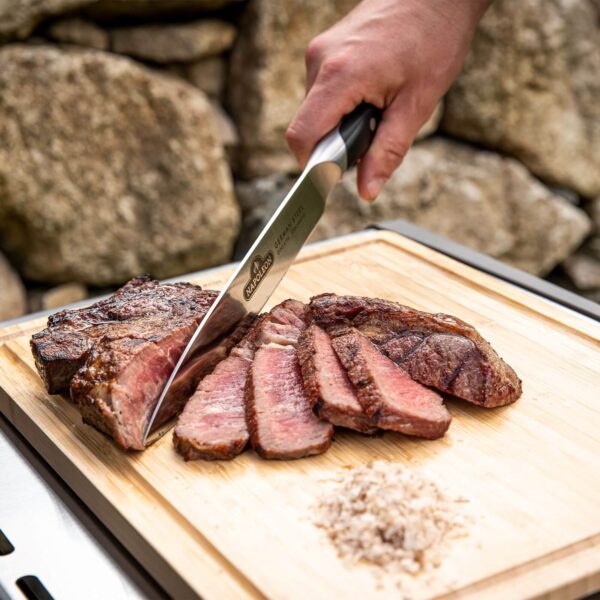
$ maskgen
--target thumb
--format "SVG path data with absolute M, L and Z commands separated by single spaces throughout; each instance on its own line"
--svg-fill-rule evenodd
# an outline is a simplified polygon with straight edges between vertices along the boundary
M 385 111 L 382 119 L 370 148 L 358 165 L 358 172 L 357 183 L 360 196 L 367 201 L 373 201 L 379 194 L 384 185 L 394 171 L 402 162 L 421 126 L 421 120 L 417 117 L 410 101 L 401 93 Z

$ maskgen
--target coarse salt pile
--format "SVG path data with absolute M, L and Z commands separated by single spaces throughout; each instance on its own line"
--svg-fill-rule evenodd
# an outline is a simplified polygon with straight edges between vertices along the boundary
M 465 520 L 462 509 L 466 499 L 450 497 L 441 487 L 432 480 L 402 465 L 383 461 L 377 461 L 368 465 L 350 470 L 334 480 L 331 492 L 323 496 L 318 503 L 318 525 L 324 528 L 342 557 L 354 562 L 362 560 L 402 573 L 415 574 L 426 571 L 440 565 L 445 540 L 454 535 L 465 535 Z

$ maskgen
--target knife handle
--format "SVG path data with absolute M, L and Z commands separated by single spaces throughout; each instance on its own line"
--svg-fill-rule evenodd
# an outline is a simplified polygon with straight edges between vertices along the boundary
M 364 102 L 359 105 L 350 113 L 343 118 L 338 128 L 339 133 L 343 140 L 346 149 L 347 161 L 346 169 L 354 166 L 358 160 L 364 156 L 371 144 L 375 136 L 376 131 L 382 116 L 382 111 L 374 105 Z

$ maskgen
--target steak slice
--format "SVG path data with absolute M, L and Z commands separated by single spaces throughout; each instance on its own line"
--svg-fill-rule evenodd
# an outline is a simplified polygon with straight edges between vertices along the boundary
M 388 356 L 418 382 L 484 407 L 495 407 L 509 404 L 517 400 L 522 392 L 521 381 L 511 367 L 502 360 L 488 342 L 470 325 L 454 317 L 443 314 L 431 314 L 389 301 L 353 296 L 337 296 L 333 294 L 323 294 L 312 299 L 309 306 L 311 317 L 332 336 L 339 336 L 354 328 L 362 332 Z
M 306 326 L 306 305 L 294 300 L 286 300 L 271 310 L 256 327 L 255 340 L 257 350 L 250 368 L 245 391 L 245 413 L 252 446 L 258 454 L 265 458 L 286 459 L 298 458 L 324 452 L 330 447 L 333 430 L 331 424 L 321 420 L 313 413 L 302 379 L 299 362 L 295 347 Z
M 64 310 L 49 316 L 47 328 L 33 336 L 30 342 L 37 369 L 50 394 L 67 393 L 72 378 L 85 363 L 95 342 L 106 332 L 126 322 L 131 322 L 150 317 L 167 317 L 196 319 L 204 315 L 216 297 L 216 292 L 204 291 L 199 287 L 188 283 L 160 284 L 148 277 L 138 277 L 130 281 L 109 297 L 85 308 Z
M 287 300 L 259 318 L 241 342 L 231 352 L 230 356 L 216 367 L 213 373 L 204 378 L 180 415 L 174 435 L 175 448 L 188 460 L 200 458 L 209 459 L 229 459 L 240 453 L 244 448 L 249 436 L 245 418 L 245 389 L 250 367 L 257 348 L 264 346 L 293 347 L 305 326 L 305 305 L 294 300 Z
M 373 418 L 379 427 L 409 435 L 432 439 L 443 436 L 450 424 L 451 417 L 438 394 L 414 381 L 411 377 L 391 360 L 380 352 L 374 344 L 357 330 L 338 337 L 333 340 L 333 346 L 357 391 L 358 398 L 367 415 Z
M 303 383 L 297 354 L 293 347 L 262 346 L 257 352 L 251 367 L 246 389 L 246 417 L 253 448 L 261 457 L 271 459 L 295 459 L 324 452 L 330 447 L 333 430 L 331 424 L 321 420 L 313 413 Z
M 305 388 L 311 405 L 317 415 L 335 425 L 342 426 L 366 433 L 373 433 L 377 428 L 374 420 L 365 413 L 359 401 L 355 390 L 332 345 L 329 335 L 315 324 L 311 324 L 301 335 L 297 349 Z
M 174 435 L 174 442 L 176 449 L 187 460 L 194 460 L 200 458 L 208 460 L 233 458 L 243 451 L 249 438 L 244 409 L 244 393 L 248 371 L 252 361 L 238 356 L 230 356 L 217 365 L 213 372 L 202 380 L 193 396 L 189 400 L 178 420 Z
M 264 321 L 264 317 L 258 319 L 241 340 L 233 349 L 228 357 L 217 365 L 213 372 L 203 379 L 190 399 L 178 419 L 173 438 L 176 450 L 187 460 L 205 459 L 209 460 L 233 458 L 244 450 L 249 438 L 245 417 L 244 396 L 247 376 L 255 351 L 255 343 L 258 332 L 258 325 Z

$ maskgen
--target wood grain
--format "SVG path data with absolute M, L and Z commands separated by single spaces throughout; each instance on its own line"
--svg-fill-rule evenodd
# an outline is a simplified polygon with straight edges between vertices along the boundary
M 395 234 L 372 232 L 305 250 L 274 295 L 272 305 L 289 296 L 303 300 L 324 291 L 375 296 L 396 300 L 431 312 L 448 312 L 476 326 L 523 379 L 524 396 L 513 406 L 487 411 L 456 400 L 448 403 L 455 420 L 442 440 L 423 441 L 388 433 L 380 439 L 339 432 L 330 451 L 322 456 L 290 462 L 263 461 L 250 451 L 230 462 L 183 462 L 174 451 L 170 434 L 142 454 L 123 454 L 105 436 L 82 424 L 75 408 L 62 398 L 48 396 L 35 372 L 28 345 L 29 332 L 43 323 L 23 324 L 21 331 L 0 332 L 0 409 L 160 582 L 176 597 L 189 597 L 191 590 L 205 598 L 398 598 L 398 591 L 387 578 L 379 588 L 370 568 L 344 565 L 312 519 L 312 508 L 325 480 L 342 467 L 361 465 L 373 459 L 398 461 L 435 475 L 455 493 L 468 497 L 473 518 L 469 536 L 456 542 L 432 581 L 417 581 L 419 595 L 425 598 L 572 598 L 600 587 L 600 324 L 479 272 Z M 228 273 L 224 271 L 197 282 L 212 288 L 221 286 Z

